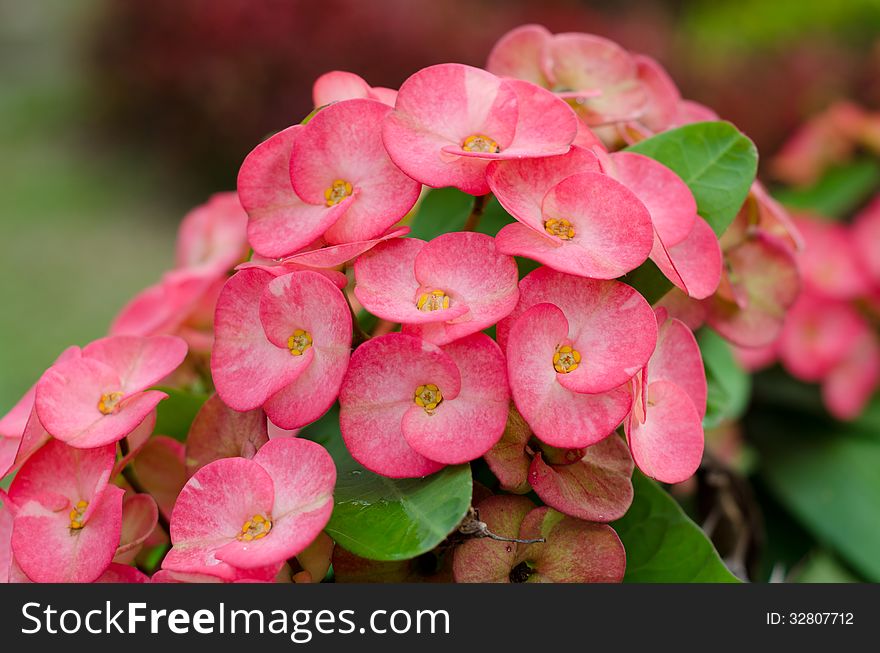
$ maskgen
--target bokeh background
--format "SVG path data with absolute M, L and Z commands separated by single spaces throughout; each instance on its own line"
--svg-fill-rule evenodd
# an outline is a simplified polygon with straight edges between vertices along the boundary
M 102 336 L 111 318 L 134 292 L 155 281 L 172 262 L 174 232 L 183 213 L 215 191 L 233 189 L 240 160 L 266 135 L 300 120 L 311 108 L 311 83 L 319 74 L 335 68 L 357 72 L 374 85 L 397 87 L 416 68 L 447 60 L 482 65 L 494 41 L 508 29 L 526 22 L 540 22 L 553 31 L 586 31 L 612 38 L 627 48 L 653 55 L 667 67 L 686 97 L 708 104 L 754 139 L 766 162 L 802 121 L 842 97 L 874 109 L 880 107 L 880 0 L 610 0 L 602 3 L 583 0 L 167 0 L 45 0 L 38 2 L 0 0 L 0 266 L 0 415 L 7 410 L 65 346 Z M 843 580 L 857 578 L 835 555 L 820 547 L 792 555 L 809 555 L 798 571 L 798 580 Z M 767 499 L 764 516 L 785 537 L 799 538 L 801 527 Z

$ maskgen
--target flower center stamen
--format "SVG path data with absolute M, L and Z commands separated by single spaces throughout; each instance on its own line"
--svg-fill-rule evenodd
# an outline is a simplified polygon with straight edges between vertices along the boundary
M 306 350 L 312 346 L 313 341 L 310 333 L 301 329 L 297 329 L 289 338 L 287 344 L 291 355 L 296 356 L 300 356 L 304 354 Z
M 104 415 L 109 415 L 118 411 L 120 407 L 119 404 L 125 394 L 122 392 L 117 391 L 103 394 L 98 403 L 98 410 Z
M 271 520 L 258 513 L 242 525 L 241 532 L 237 537 L 238 540 L 248 542 L 260 539 L 266 536 L 272 528 L 272 524 Z
M 89 504 L 85 500 L 80 500 L 69 513 L 70 521 L 69 529 L 76 530 L 83 528 L 83 517 Z
M 416 305 L 419 310 L 423 312 L 428 312 L 437 310 L 448 309 L 450 305 L 450 297 L 441 290 L 434 290 L 430 292 L 421 294 L 418 299 Z
M 417 387 L 414 394 L 414 401 L 416 405 L 424 408 L 426 413 L 431 414 L 443 400 L 442 393 L 436 384 L 426 384 Z
M 491 138 L 482 134 L 474 134 L 467 137 L 462 144 L 462 149 L 469 152 L 486 153 L 499 153 L 501 149 L 497 142 Z
M 553 357 L 553 366 L 556 371 L 564 374 L 572 372 L 576 370 L 581 360 L 581 354 L 570 346 L 566 346 L 558 347 Z
M 336 179 L 331 186 L 324 191 L 326 206 L 332 206 L 341 202 L 352 195 L 353 189 L 352 184 L 344 180 Z
M 549 219 L 544 222 L 544 226 L 545 230 L 549 235 L 557 237 L 563 240 L 571 240 L 575 235 L 575 230 L 572 224 L 567 219 Z

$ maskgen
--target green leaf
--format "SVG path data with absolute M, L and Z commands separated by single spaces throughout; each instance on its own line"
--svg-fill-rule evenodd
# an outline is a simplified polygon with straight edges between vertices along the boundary
M 689 519 L 675 501 L 653 481 L 636 471 L 633 477 L 635 496 L 632 506 L 623 518 L 612 524 L 623 542 L 627 556 L 627 566 L 624 582 L 641 583 L 657 582 L 676 583 L 705 582 L 718 583 L 739 582 L 724 565 L 711 542 L 697 525 Z
M 450 466 L 433 475 L 418 479 L 391 479 L 382 477 L 365 469 L 352 459 L 339 432 L 339 412 L 336 404 L 319 420 L 301 431 L 300 435 L 323 445 L 336 461 L 338 477 L 334 495 L 335 507 L 326 531 L 345 549 L 363 558 L 388 561 L 410 559 L 432 550 L 460 524 L 471 504 L 472 486 L 471 470 L 468 465 Z
M 661 299 L 674 285 L 666 278 L 653 261 L 648 260 L 640 266 L 622 277 L 621 280 L 635 289 L 652 305 Z
M 880 528 L 877 517 L 880 504 L 880 440 L 876 435 L 876 425 L 871 421 L 858 421 L 849 425 L 829 423 L 798 413 L 777 410 L 752 417 L 748 429 L 761 454 L 760 474 L 777 499 L 821 542 L 835 551 L 857 571 L 873 582 L 880 582 Z
M 751 392 L 751 378 L 734 358 L 730 345 L 714 331 L 707 327 L 700 330 L 698 334 L 698 341 L 702 354 L 708 386 L 707 412 L 703 422 L 705 428 L 717 427 L 723 421 L 737 419 L 745 412 Z
M 627 149 L 650 157 L 662 163 L 677 173 L 690 188 L 696 200 L 699 214 L 709 223 L 718 237 L 722 234 L 736 215 L 746 198 L 757 171 L 758 154 L 754 144 L 731 124 L 727 122 L 705 122 L 688 125 L 659 134 L 631 146 Z
M 155 430 L 157 434 L 170 436 L 179 441 L 185 442 L 191 425 L 197 413 L 208 398 L 208 395 L 188 392 L 172 388 L 160 387 L 157 388 L 170 396 L 166 399 L 160 402 L 157 408 L 157 420 Z
M 812 186 L 805 188 L 782 189 L 774 193 L 777 199 L 790 208 L 809 211 L 823 217 L 841 219 L 854 211 L 872 196 L 880 183 L 880 163 L 872 159 L 865 159 L 828 170 L 824 176 Z
M 447 467 L 435 474 L 421 479 L 388 479 L 363 469 L 354 469 L 340 475 L 335 490 L 335 509 L 325 531 L 346 549 L 364 558 L 389 561 L 410 559 L 429 551 L 442 542 L 462 521 L 471 503 L 472 483 L 470 467 L 465 465 Z
M 422 201 L 415 216 L 410 223 L 411 237 L 430 240 L 444 233 L 463 230 L 474 205 L 475 198 L 452 187 L 431 190 Z M 488 197 L 476 231 L 493 236 L 505 225 L 514 221 L 494 197 Z

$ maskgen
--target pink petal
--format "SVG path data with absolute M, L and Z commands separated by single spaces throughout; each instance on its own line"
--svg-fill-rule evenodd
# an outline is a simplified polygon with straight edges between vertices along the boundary
M 496 75 L 521 79 L 549 88 L 553 85 L 547 74 L 551 64 L 547 52 L 552 35 L 542 25 L 531 24 L 518 27 L 508 32 L 497 41 L 488 57 L 486 69 Z
M 247 216 L 236 193 L 231 192 L 213 194 L 208 201 L 192 210 L 184 217 L 178 232 L 176 262 L 177 268 L 191 268 L 214 271 L 221 274 L 230 269 L 243 259 L 248 250 L 247 237 Z
M 113 558 L 115 563 L 132 564 L 143 543 L 156 528 L 158 517 L 158 508 L 154 499 L 149 494 L 134 494 L 124 499 L 122 509 L 120 541 Z
M 142 449 L 134 461 L 134 471 L 141 484 L 153 497 L 164 515 L 170 516 L 179 494 L 187 479 L 184 444 L 167 436 L 158 435 L 151 438 Z
M 411 336 L 393 333 L 369 340 L 354 351 L 340 394 L 340 425 L 343 437 L 350 452 L 355 459 L 370 470 L 389 477 L 407 477 L 424 476 L 440 469 L 442 465 L 419 454 L 408 445 L 401 430 L 401 421 L 406 411 L 414 404 L 415 390 L 419 385 L 436 384 L 440 389 L 445 401 L 454 399 L 459 395 L 462 383 L 461 375 L 453 359 L 436 346 Z
M 653 311 L 645 300 L 633 288 L 620 282 L 586 279 L 560 273 L 547 268 L 539 268 L 525 276 L 520 283 L 520 302 L 510 315 L 499 323 L 496 331 L 499 344 L 505 347 L 508 332 L 517 317 L 536 304 L 546 302 L 556 305 L 564 314 L 568 324 L 567 338 L 583 357 L 578 369 L 568 374 L 558 376 L 559 383 L 575 392 L 596 393 L 613 389 L 625 383 L 647 363 L 656 343 L 657 323 Z
M 115 447 L 111 445 L 89 449 L 77 449 L 57 440 L 50 440 L 30 457 L 19 471 L 9 488 L 9 498 L 15 505 L 22 505 L 30 500 L 47 501 L 47 507 L 62 509 L 81 500 L 91 502 L 95 496 L 101 493 L 108 482 L 115 458 Z M 88 521 L 89 515 L 87 510 L 82 521 Z
M 684 323 L 671 317 L 661 322 L 655 351 L 648 365 L 648 377 L 649 383 L 664 381 L 673 383 L 686 392 L 693 402 L 701 418 L 705 415 L 707 396 L 707 383 L 700 349 L 692 332 Z
M 5 416 L 0 419 L 0 437 L 12 438 L 16 439 L 21 438 L 24 432 L 35 402 L 36 384 L 34 384 Z M 72 346 L 64 350 L 55 361 L 53 365 L 70 359 L 77 358 L 81 355 L 80 347 Z
M 594 153 L 581 147 L 572 147 L 568 153 L 559 156 L 498 161 L 493 161 L 487 169 L 487 181 L 492 191 L 505 209 L 519 221 L 545 235 L 542 208 L 543 200 L 549 189 L 567 177 L 580 172 L 600 172 L 599 162 Z
M 582 394 L 573 392 L 560 385 L 551 359 L 559 345 L 565 340 L 570 327 L 563 312 L 552 304 L 541 303 L 533 306 L 515 320 L 510 330 L 507 346 L 508 373 L 512 395 L 518 409 L 537 437 L 553 447 L 574 448 L 591 445 L 608 436 L 630 410 L 632 399 L 626 387 L 617 388 L 601 394 Z
M 806 285 L 830 297 L 841 299 L 854 299 L 866 293 L 869 285 L 869 280 L 861 267 L 856 249 L 856 242 L 850 230 L 843 225 L 812 218 L 799 217 L 796 221 L 797 228 L 804 239 L 805 248 L 798 258 L 798 263 Z
M 224 404 L 218 395 L 212 395 L 200 409 L 191 426 L 186 441 L 186 455 L 187 475 L 191 476 L 199 469 L 209 463 L 222 458 L 235 457 L 253 458 L 259 448 L 268 442 L 267 418 L 261 409 L 244 412 L 235 411 Z
M 704 439 L 701 418 L 686 391 L 669 381 L 658 381 L 649 384 L 647 390 L 648 408 L 646 422 L 642 425 L 636 421 L 628 424 L 627 435 L 634 461 L 641 471 L 651 478 L 668 483 L 678 483 L 690 478 L 699 466 L 702 458 Z
M 568 465 L 550 465 L 545 462 L 539 452 L 532 461 L 528 477 L 530 484 L 540 499 L 554 509 L 577 518 L 597 522 L 608 522 L 621 518 L 632 504 L 633 492 L 631 477 L 634 466 L 628 448 L 620 437 L 613 435 L 586 449 L 584 457 L 578 462 Z
M 383 128 L 383 141 L 392 160 L 408 175 L 422 183 L 432 187 L 454 186 L 467 193 L 482 195 L 489 190 L 485 180 L 486 159 L 443 153 L 447 147 L 463 155 L 462 145 L 469 136 L 480 135 L 493 139 L 503 151 L 511 144 L 517 125 L 517 101 L 514 89 L 497 77 L 483 70 L 460 64 L 441 64 L 422 69 L 406 80 L 400 88 L 394 111 L 386 118 Z
M 319 237 L 347 210 L 349 202 L 344 202 L 327 208 L 323 201 L 318 204 L 308 204 L 297 196 L 291 185 L 289 167 L 292 148 L 304 127 L 295 125 L 271 137 L 256 147 L 244 161 L 238 175 L 238 192 L 242 205 L 249 215 L 248 238 L 251 245 L 258 254 L 268 257 L 281 257 L 294 253 Z
M 157 383 L 174 371 L 183 362 L 187 352 L 187 345 L 182 339 L 172 336 L 158 336 L 147 338 L 127 336 L 113 336 L 90 343 L 83 350 L 83 357 L 96 360 L 113 369 L 119 377 L 121 384 L 120 390 L 127 394 L 143 390 Z
M 774 341 L 779 335 L 786 312 L 797 296 L 800 289 L 799 275 L 792 251 L 781 241 L 770 236 L 756 233 L 746 241 L 725 253 L 726 260 L 738 282 L 738 290 L 746 299 L 746 306 L 742 308 L 719 293 L 704 301 L 707 311 L 707 322 L 726 339 L 738 345 L 754 347 L 766 345 Z
M 150 578 L 136 568 L 126 564 L 111 563 L 102 575 L 93 582 L 98 583 L 124 583 L 128 584 L 143 583 L 150 583 Z
M 648 97 L 639 78 L 635 60 L 621 47 L 609 40 L 593 35 L 577 33 L 567 33 L 554 36 L 550 43 L 550 54 L 553 64 L 552 74 L 557 85 L 578 92 L 589 92 L 575 107 L 579 115 L 591 126 L 637 118 L 644 110 Z
M 315 107 L 322 107 L 331 103 L 343 100 L 358 98 L 367 98 L 370 94 L 370 86 L 364 79 L 354 73 L 342 71 L 332 71 L 322 75 L 315 81 L 312 91 L 313 102 Z
M 443 347 L 443 351 L 451 357 L 461 374 L 461 391 L 457 397 L 449 400 L 445 399 L 430 413 L 420 406 L 412 405 L 404 415 L 402 425 L 403 436 L 412 448 L 427 458 L 445 464 L 459 464 L 473 460 L 481 456 L 500 440 L 507 420 L 509 396 L 504 356 L 496 343 L 485 334 L 476 333 Z
M 120 458 L 116 463 L 114 467 L 113 476 L 118 475 L 126 465 L 128 465 L 147 443 L 149 439 L 153 434 L 157 418 L 157 412 L 153 410 L 136 429 L 126 436 L 128 448 L 128 454 Z
M 294 255 L 284 260 L 284 265 L 295 264 L 318 268 L 332 268 L 351 261 L 382 242 L 402 237 L 409 233 L 409 227 L 398 227 L 393 229 L 379 237 L 367 240 L 351 242 L 338 245 L 332 245 Z
M 779 353 L 782 363 L 793 376 L 805 381 L 816 381 L 822 379 L 834 367 L 841 363 L 853 346 L 869 329 L 861 315 L 851 304 L 839 300 L 827 299 L 804 291 L 788 312 L 779 342 Z
M 331 244 L 366 240 L 378 237 L 407 214 L 419 197 L 421 185 L 404 174 L 389 159 L 382 142 L 381 124 L 392 108 L 374 100 L 354 99 L 335 103 L 317 113 L 298 135 L 294 143 L 290 160 L 291 181 L 296 194 L 311 205 L 325 204 L 325 192 L 339 179 L 352 185 L 354 195 L 343 203 L 348 207 L 342 216 L 326 230 L 324 237 Z
M 822 394 L 825 405 L 834 416 L 842 420 L 850 420 L 858 417 L 880 383 L 880 345 L 875 334 L 867 330 L 857 341 L 846 358 L 827 375 L 822 386 Z
M 30 501 L 21 506 L 13 522 L 12 548 L 15 559 L 21 569 L 32 581 L 52 583 L 67 582 L 80 583 L 93 581 L 101 575 L 110 564 L 120 536 L 123 490 L 114 486 L 106 486 L 90 505 L 91 518 L 82 528 L 72 531 L 68 511 L 53 512 L 36 501 Z
M 872 202 L 855 217 L 852 229 L 852 238 L 858 259 L 863 269 L 876 286 L 880 282 L 880 252 L 878 252 L 878 243 L 880 243 L 880 197 L 876 197 Z
M 677 174 L 662 164 L 645 156 L 631 152 L 618 152 L 610 155 L 613 168 L 607 172 L 634 193 L 648 209 L 653 226 L 665 246 L 670 247 L 683 241 L 691 233 L 697 213 L 696 202 L 690 190 Z
M 500 152 L 502 158 L 541 157 L 565 154 L 578 133 L 578 118 L 568 105 L 548 90 L 527 81 L 513 80 L 506 80 L 507 85 L 515 91 L 517 99 L 518 114 L 515 134 L 510 146 Z
M 217 392 L 226 404 L 235 410 L 246 411 L 262 406 L 267 399 L 301 375 L 314 356 L 314 347 L 307 349 L 302 356 L 292 356 L 285 342 L 283 347 L 277 346 L 268 340 L 261 321 L 261 298 L 266 287 L 276 277 L 272 274 L 258 269 L 241 270 L 228 281 L 218 301 L 215 319 L 215 345 L 212 353 L 211 368 Z
M 499 481 L 502 489 L 519 494 L 524 494 L 531 490 L 527 480 L 531 459 L 525 450 L 532 435 L 530 428 L 514 406 L 510 406 L 504 431 L 500 440 L 488 451 L 484 454 L 484 458 L 492 472 Z
M 648 99 L 645 110 L 639 117 L 639 122 L 654 133 L 669 129 L 675 122 L 678 116 L 681 97 L 679 90 L 665 69 L 655 60 L 644 55 L 634 55 L 638 71 L 638 75 Z
M 650 256 L 661 271 L 672 283 L 695 299 L 704 299 L 710 297 L 717 289 L 721 279 L 723 262 L 721 249 L 714 232 L 705 220 L 697 216 L 690 233 L 686 239 L 672 247 L 666 247 L 661 238 L 657 238 Z

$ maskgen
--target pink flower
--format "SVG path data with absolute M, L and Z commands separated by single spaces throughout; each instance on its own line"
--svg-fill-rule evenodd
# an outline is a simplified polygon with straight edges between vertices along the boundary
M 503 80 L 483 70 L 460 64 L 440 64 L 423 69 L 408 78 L 400 88 L 394 110 L 386 119 L 383 129 L 383 139 L 389 155 L 406 174 L 430 187 L 453 186 L 473 195 L 482 195 L 490 192 L 484 176 L 489 160 L 552 156 L 566 153 L 577 132 L 577 119 L 569 107 L 550 93 L 532 84 L 516 80 Z
M 853 224 L 853 240 L 858 261 L 867 276 L 875 286 L 880 286 L 880 253 L 878 249 L 880 242 L 880 195 L 877 195 L 855 218 Z
M 16 563 L 29 579 L 36 582 L 91 582 L 98 578 L 109 566 L 119 544 L 121 531 L 123 490 L 108 483 L 115 459 L 115 445 L 110 444 L 85 450 L 72 447 L 58 440 L 51 440 L 31 457 L 16 476 L 8 492 L 13 508 L 11 547 Z
M 743 347 L 761 347 L 771 344 L 779 337 L 786 313 L 800 292 L 800 279 L 794 254 L 785 242 L 774 236 L 755 230 L 743 240 L 724 250 L 725 269 L 718 289 L 713 295 L 702 302 L 706 312 L 706 322 L 728 341 Z
M 868 293 L 871 282 L 861 263 L 859 249 L 864 248 L 866 244 L 857 244 L 856 233 L 847 226 L 823 220 L 817 217 L 801 215 L 795 218 L 796 227 L 803 238 L 804 246 L 798 257 L 798 264 L 805 286 L 828 297 L 849 300 L 855 299 Z
M 508 32 L 495 45 L 488 58 L 487 69 L 497 75 L 524 79 L 549 89 L 557 90 L 559 95 L 569 101 L 582 119 L 590 125 L 599 125 L 637 118 L 644 112 L 648 97 L 639 76 L 636 60 L 620 46 L 606 39 L 593 35 L 578 33 L 552 34 L 541 25 L 524 25 Z
M 381 87 L 372 87 L 361 77 L 353 73 L 342 71 L 331 71 L 320 76 L 313 85 L 313 99 L 315 107 L 322 107 L 334 102 L 350 99 L 372 99 L 393 107 L 398 92 L 392 89 Z
M 381 124 L 391 108 L 375 100 L 355 99 L 335 103 L 320 111 L 304 126 L 293 126 L 268 139 L 248 155 L 241 168 L 238 179 L 238 190 L 242 204 L 249 214 L 248 237 L 255 252 L 262 256 L 276 258 L 293 254 L 322 236 L 330 244 L 367 240 L 381 236 L 413 207 L 419 195 L 420 185 L 401 172 L 390 160 L 382 143 Z
M 804 381 L 813 382 L 822 380 L 847 357 L 852 347 L 870 328 L 858 310 L 848 302 L 821 296 L 809 291 L 803 291 L 787 314 L 778 343 L 780 359 L 790 374 Z
M 643 373 L 633 378 L 634 400 L 632 413 L 625 424 L 627 437 L 635 463 L 644 474 L 663 482 L 676 483 L 691 477 L 701 462 L 704 444 L 702 419 L 706 411 L 707 385 L 700 351 L 692 332 L 680 321 L 667 317 L 665 310 L 659 309 L 657 316 L 660 326 L 656 349 Z
M 283 438 L 266 443 L 252 459 L 228 458 L 217 460 L 199 469 L 186 484 L 178 497 L 171 519 L 172 548 L 163 562 L 163 569 L 173 572 L 210 575 L 226 580 L 235 580 L 244 577 L 271 580 L 285 561 L 305 549 L 318 535 L 327 523 L 333 508 L 332 494 L 336 477 L 335 467 L 328 453 L 319 445 L 307 440 Z
M 482 455 L 500 439 L 506 422 L 509 398 L 503 355 L 494 341 L 484 334 L 476 333 L 439 348 L 411 335 L 393 333 L 372 339 L 355 350 L 340 395 L 340 425 L 343 437 L 352 456 L 365 467 L 381 475 L 396 478 L 425 476 L 441 469 L 444 465 L 464 463 Z
M 274 424 L 286 429 L 298 428 L 319 418 L 335 402 L 348 362 L 352 336 L 352 321 L 349 309 L 340 290 L 319 273 L 309 270 L 276 276 L 259 268 L 240 271 L 229 280 L 220 296 L 215 319 L 215 346 L 212 353 L 211 368 L 218 394 L 228 406 L 240 412 L 262 407 Z
M 185 216 L 179 227 L 176 254 L 176 268 L 183 269 L 213 271 L 222 275 L 242 261 L 247 252 L 247 217 L 236 192 L 215 193 L 206 203 L 195 208 Z
M 133 431 L 167 395 L 162 392 L 148 389 L 174 371 L 184 361 L 187 351 L 185 341 L 172 336 L 159 336 L 147 338 L 128 336 L 113 336 L 92 342 L 82 350 L 81 355 L 55 364 L 43 375 L 36 387 L 36 411 L 40 422 L 51 435 L 75 447 L 92 448 L 116 442 Z
M 412 238 L 391 240 L 378 246 L 358 259 L 355 265 L 355 295 L 366 309 L 378 317 L 405 325 L 403 331 L 441 345 L 489 327 L 513 310 L 518 298 L 518 271 L 513 257 L 497 253 L 494 238 L 480 233 L 456 232 L 441 235 L 428 243 Z
M 497 237 L 499 252 L 529 257 L 562 272 L 593 278 L 610 279 L 618 277 L 642 264 L 651 252 L 654 237 L 650 214 L 644 203 L 623 184 L 602 172 L 595 153 L 574 146 L 568 154 L 549 158 L 492 162 L 487 173 L 489 185 L 501 204 L 519 222 L 503 227 Z
M 625 384 L 647 363 L 657 340 L 657 324 L 650 306 L 634 289 L 620 282 L 586 279 L 563 274 L 540 267 L 520 282 L 520 302 L 512 314 L 497 326 L 498 341 L 506 346 L 509 378 L 513 398 L 519 411 L 539 439 L 553 447 L 572 448 L 588 446 L 605 438 L 619 425 L 631 407 L 631 398 Z

